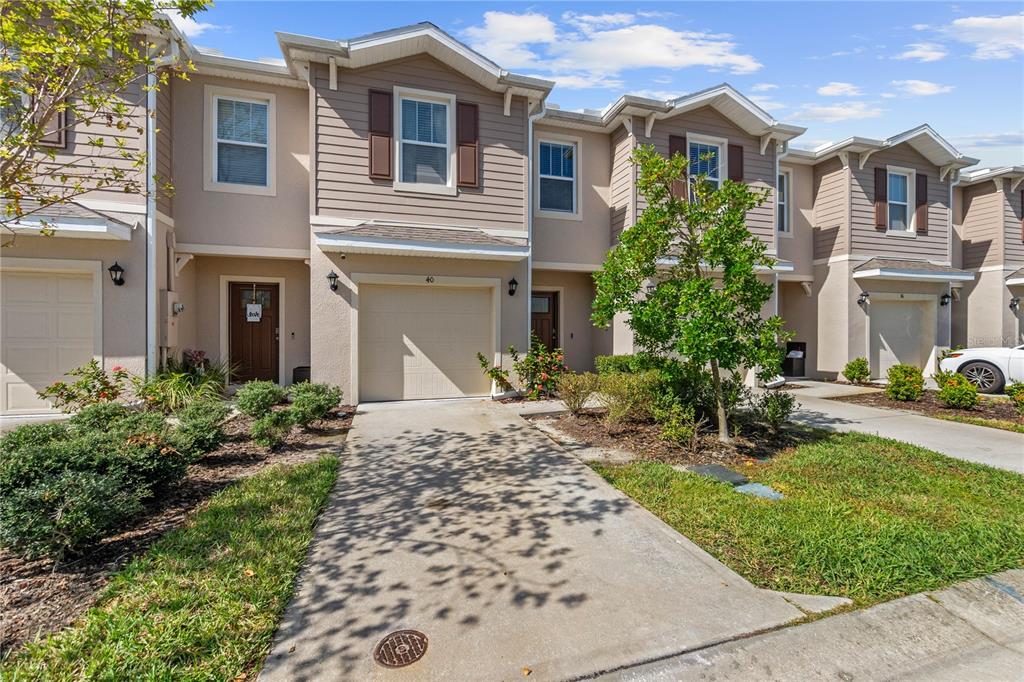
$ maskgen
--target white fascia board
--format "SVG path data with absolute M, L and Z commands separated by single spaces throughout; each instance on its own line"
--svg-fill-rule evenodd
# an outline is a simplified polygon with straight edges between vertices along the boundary
M 11 228 L 19 233 L 28 234 L 41 234 L 45 231 L 52 230 L 54 237 L 77 238 L 106 240 L 129 241 L 131 237 L 131 227 L 109 221 L 95 221 L 68 219 L 54 220 L 27 220 L 23 219 L 12 224 Z
M 1008 286 L 1024 285 L 1024 277 L 1013 277 L 1005 280 L 1005 284 Z
M 975 277 L 973 273 L 909 270 L 886 268 L 878 268 L 874 269 L 858 271 L 853 274 L 853 279 L 866 279 L 870 278 L 879 279 L 908 280 L 934 282 L 974 281 Z
M 378 255 L 389 255 L 515 261 L 526 259 L 529 254 L 529 247 L 521 246 L 498 247 L 436 242 L 426 242 L 353 238 L 349 236 L 330 234 L 315 234 L 316 245 L 324 251 Z

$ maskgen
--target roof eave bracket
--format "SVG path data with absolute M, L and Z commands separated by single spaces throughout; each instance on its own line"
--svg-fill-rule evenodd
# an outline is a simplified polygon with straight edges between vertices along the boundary
M 1024 176 L 1011 180 L 1011 192 L 1017 190 L 1024 182 Z
M 512 88 L 510 87 L 505 89 L 504 96 L 504 105 L 503 112 L 506 117 L 510 116 L 511 111 L 512 95 Z
M 760 153 L 763 157 L 766 153 L 767 149 L 771 142 L 773 138 L 773 133 L 768 133 L 760 137 Z
M 859 169 L 862 170 L 864 169 L 869 159 L 877 150 L 867 150 L 860 153 L 859 158 Z
M 655 122 L 655 113 L 651 112 L 645 119 L 645 137 L 650 138 L 652 134 L 654 122 Z
M 338 88 L 337 81 L 337 63 L 336 58 L 332 56 L 328 59 L 329 67 L 329 89 L 335 92 Z

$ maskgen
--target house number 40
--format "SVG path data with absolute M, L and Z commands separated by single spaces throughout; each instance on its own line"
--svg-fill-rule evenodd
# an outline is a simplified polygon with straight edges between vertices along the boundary
M 427 276 L 425 282 L 431 284 L 435 282 L 433 281 L 435 281 L 433 276 Z

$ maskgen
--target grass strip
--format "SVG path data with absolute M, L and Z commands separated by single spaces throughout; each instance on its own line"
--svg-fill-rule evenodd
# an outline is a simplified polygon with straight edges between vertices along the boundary
M 314 525 L 336 477 L 338 458 L 327 455 L 317 461 L 293 466 L 276 466 L 224 489 L 194 514 L 185 526 L 169 533 L 113 577 L 97 604 L 69 628 L 30 645 L 0 666 L 0 680 L 232 680 L 255 676 L 268 650 L 312 537 Z
M 957 415 L 936 415 L 938 418 L 950 421 L 974 425 L 1020 433 L 1024 433 L 1024 424 L 1022 424 L 1008 420 L 969 416 Z
M 756 585 L 777 590 L 844 596 L 863 606 L 1011 568 L 1024 566 L 1024 476 L 954 459 L 911 445 L 864 434 L 833 434 L 813 443 L 803 444 L 768 461 L 741 467 L 742 473 L 785 494 L 784 500 L 773 501 L 736 493 L 730 486 L 656 462 L 636 462 L 622 466 L 593 465 L 608 481 Z

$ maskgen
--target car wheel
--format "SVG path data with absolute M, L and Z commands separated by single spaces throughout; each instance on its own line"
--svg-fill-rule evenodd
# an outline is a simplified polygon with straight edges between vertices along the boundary
M 979 392 L 987 394 L 997 394 L 1002 391 L 1004 384 L 1004 378 L 1002 372 L 995 366 L 986 362 L 977 361 L 964 364 L 958 371 L 969 381 L 976 386 Z

